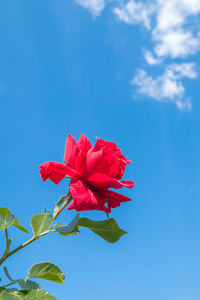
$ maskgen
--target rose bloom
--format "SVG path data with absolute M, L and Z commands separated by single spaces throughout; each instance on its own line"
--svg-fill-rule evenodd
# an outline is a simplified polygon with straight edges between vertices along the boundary
M 123 202 L 131 200 L 130 198 L 110 190 L 108 188 L 118 189 L 123 187 L 132 188 L 135 182 L 130 181 L 120 181 L 122 178 L 127 164 L 131 162 L 122 155 L 121 150 L 117 147 L 115 143 L 107 141 L 97 138 L 97 142 L 93 147 L 87 137 L 82 133 L 77 143 L 71 135 L 69 135 L 66 141 L 64 157 L 63 161 L 67 164 L 51 161 L 43 163 L 39 166 L 40 170 L 40 174 L 43 181 L 49 179 L 57 184 L 66 176 L 70 176 L 71 180 L 69 185 L 69 189 L 73 199 L 68 208 L 69 210 L 74 209 L 77 211 L 94 210 L 104 211 L 110 213 L 112 208 L 118 207 Z

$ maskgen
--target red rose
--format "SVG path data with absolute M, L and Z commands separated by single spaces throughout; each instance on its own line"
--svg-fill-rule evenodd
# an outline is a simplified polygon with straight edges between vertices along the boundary
M 70 176 L 71 180 L 69 185 L 69 189 L 73 199 L 67 209 L 74 209 L 78 211 L 90 210 L 94 210 L 96 209 L 110 213 L 112 208 L 119 206 L 121 202 L 128 201 L 132 199 L 113 191 L 107 190 L 110 188 L 118 189 L 124 187 L 133 188 L 134 182 L 130 181 L 119 181 L 122 177 L 124 173 L 126 165 L 130 162 L 122 155 L 121 150 L 117 147 L 115 143 L 102 140 L 98 138 L 96 143 L 93 148 L 90 142 L 85 135 L 82 134 L 77 143 L 71 135 L 69 135 L 66 141 L 64 157 L 63 161 L 68 164 L 49 161 L 39 166 L 41 178 L 45 181 L 46 179 L 50 179 L 57 184 L 66 176 Z

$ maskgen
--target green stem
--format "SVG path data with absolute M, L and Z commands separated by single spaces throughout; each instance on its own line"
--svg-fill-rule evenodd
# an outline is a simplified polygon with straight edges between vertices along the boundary
M 11 240 L 12 239 L 8 237 L 8 232 L 6 227 L 5 232 L 6 244 L 6 248 L 2 256 L 2 259 L 6 257 L 9 252 Z
M 66 197 L 66 200 L 61 207 L 61 208 L 54 212 L 53 219 L 54 221 L 58 216 L 69 203 L 71 202 L 72 198 L 71 194 L 69 192 Z
M 14 282 L 16 280 L 13 280 L 8 272 L 8 271 L 7 267 L 5 267 L 3 268 L 6 276 L 11 282 Z
M 8 252 L 6 256 L 2 256 L 2 258 L 0 260 L 0 265 L 2 265 L 2 264 L 6 259 L 22 249 L 27 246 L 33 242 L 37 240 L 41 237 L 49 233 L 54 232 L 56 231 L 54 230 L 50 230 L 48 231 L 47 231 L 43 233 L 38 236 L 33 237 L 13 250 L 9 252 Z
M 12 282 L 1 287 L 1 288 L 5 288 L 10 286 L 18 282 L 16 281 L 12 281 Z
M 33 242 L 37 240 L 41 237 L 47 234 L 52 232 L 56 232 L 56 230 L 51 230 L 51 228 L 47 231 L 42 233 L 38 236 L 34 236 L 30 239 L 11 251 L 9 251 L 11 239 L 8 238 L 7 228 L 6 230 L 5 228 L 6 240 L 6 249 L 3 255 L 0 260 L 0 265 L 2 265 L 2 264 L 6 259 L 14 254 L 27 246 Z M 72 197 L 69 191 L 68 194 L 66 196 L 66 200 L 63 204 L 58 210 L 54 212 L 53 216 L 53 220 L 57 220 L 56 219 L 66 206 L 71 202 L 72 198 Z

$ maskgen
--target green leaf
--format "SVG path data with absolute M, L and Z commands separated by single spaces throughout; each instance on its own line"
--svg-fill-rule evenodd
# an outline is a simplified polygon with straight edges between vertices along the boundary
M 11 213 L 9 209 L 5 207 L 0 207 L 0 213 L 4 219 L 5 219 L 7 215 Z
M 23 232 L 28 233 L 29 233 L 27 229 L 15 218 L 15 221 L 13 225 L 14 226 Z
M 33 281 L 29 280 L 19 279 L 21 280 L 17 280 L 17 282 L 22 289 L 32 289 L 37 290 L 41 288 L 39 284 Z
M 1 223 L 2 218 L 1 220 L 1 218 L 2 216 L 5 221 L 9 215 L 12 215 L 13 222 L 10 222 L 12 223 L 8 226 L 6 228 L 10 226 L 11 225 L 15 226 L 16 227 L 20 230 L 26 233 L 28 233 L 28 231 L 25 227 L 21 225 L 16 217 L 12 214 L 11 213 L 9 209 L 5 207 L 0 207 L 0 225 Z M 0 230 L 2 230 L 1 228 Z
M 43 213 L 45 214 L 37 214 L 33 216 L 32 215 L 31 221 L 31 225 L 33 230 L 34 236 L 37 236 L 44 232 L 50 227 L 53 222 L 53 216 L 47 213 Z
M 57 300 L 57 298 L 51 295 L 47 292 L 42 289 L 34 290 L 30 290 L 26 289 L 24 290 L 18 291 L 17 293 L 21 298 L 19 299 L 28 300 Z
M 0 300 L 21 300 L 21 298 L 15 295 L 14 296 L 14 292 L 9 292 L 8 290 L 4 290 L 0 295 Z
M 2 216 L 1 214 L 0 217 L 0 230 L 4 230 L 10 226 L 13 225 L 13 224 L 15 220 L 15 216 L 11 214 L 8 214 L 5 218 L 5 220 Z
M 101 221 L 94 221 L 87 218 L 81 218 L 79 221 L 79 225 L 80 227 L 84 227 L 89 229 L 102 238 L 108 242 L 113 243 L 117 242 L 120 238 L 120 237 L 126 233 L 127 233 L 119 227 L 115 219 L 111 218 L 107 220 Z
M 34 265 L 29 269 L 28 276 L 30 278 L 37 278 L 44 279 L 59 283 L 63 283 L 65 278 L 65 277 L 61 271 L 56 265 L 49 262 L 42 262 L 44 263 L 39 263 Z
M 56 224 L 54 227 L 56 231 L 60 234 L 64 236 L 72 235 L 72 234 L 76 235 L 78 231 L 78 225 L 80 216 L 79 212 L 75 217 L 68 225 Z
M 53 296 L 41 288 L 35 289 L 24 289 L 17 291 L 19 290 L 14 289 L 10 289 L 0 288 L 0 300 L 57 300 L 57 298 Z

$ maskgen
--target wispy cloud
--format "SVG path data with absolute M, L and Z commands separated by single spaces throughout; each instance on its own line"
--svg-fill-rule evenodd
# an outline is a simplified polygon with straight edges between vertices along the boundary
M 197 25 L 195 29 L 195 18 L 200 12 L 200 0 L 158 0 L 158 8 L 156 18 L 156 25 L 152 33 L 154 41 L 156 42 L 155 51 L 158 56 L 171 56 L 172 58 L 181 57 L 185 57 L 194 54 L 200 50 L 200 38 Z
M 150 34 L 151 40 L 153 43 L 152 49 L 143 51 L 144 57 L 148 65 L 153 66 L 163 63 L 164 67 L 163 74 L 155 78 L 150 75 L 144 70 L 138 70 L 131 83 L 137 86 L 139 93 L 159 101 L 170 102 L 174 102 L 179 109 L 191 108 L 191 101 L 185 95 L 185 88 L 181 79 L 186 78 L 194 79 L 198 74 L 194 71 L 195 63 L 185 63 L 165 65 L 163 61 L 167 58 L 172 61 L 178 58 L 183 60 L 200 51 L 200 30 L 197 17 L 200 13 L 200 0 L 156 0 L 144 2 L 140 1 L 131 0 L 123 4 L 113 10 L 119 20 L 131 24 L 141 23 L 146 27 Z
M 156 68 L 156 65 L 160 65 L 159 68 L 163 67 L 163 72 L 160 76 L 154 77 L 145 70 L 139 69 L 132 81 L 132 84 L 135 85 L 140 93 L 153 99 L 165 102 L 168 100 L 175 103 L 179 109 L 191 107 L 191 101 L 186 95 L 182 79 L 187 78 L 192 79 L 198 76 L 194 70 L 195 64 L 187 61 L 200 50 L 200 24 L 199 20 L 200 10 L 200 0 L 147 0 L 143 1 L 129 0 L 74 0 L 91 11 L 94 17 L 100 15 L 106 4 L 112 2 L 113 7 L 113 12 L 119 21 L 132 25 L 138 24 L 143 26 L 149 33 L 149 37 L 152 45 L 149 49 L 141 50 L 148 67 L 148 72 L 151 72 L 150 67 Z M 146 40 L 143 45 L 146 49 Z
M 149 5 L 147 10 L 147 8 L 146 5 L 141 2 L 129 1 L 128 3 L 119 7 L 114 8 L 114 13 L 116 14 L 120 21 L 123 21 L 129 24 L 132 24 L 143 23 L 146 28 L 149 29 L 150 29 L 150 17 L 154 10 L 154 6 L 153 5 Z
M 172 64 L 167 66 L 163 74 L 154 78 L 146 73 L 146 71 L 139 69 L 137 73 L 131 82 L 134 86 L 135 84 L 138 88 L 138 92 L 142 94 L 161 102 L 170 102 L 176 104 L 177 107 L 182 110 L 184 109 L 191 110 L 191 103 L 190 99 L 184 98 L 183 97 L 185 93 L 185 89 L 180 79 L 185 78 L 190 78 L 192 79 L 198 77 L 196 72 L 194 63 L 184 63 L 182 64 Z
M 143 3 L 142 1 L 136 2 L 135 0 L 131 0 L 126 4 L 122 4 L 118 7 L 114 8 L 114 12 L 120 21 L 124 21 L 128 24 L 142 23 L 149 31 L 151 28 L 152 39 L 155 43 L 154 51 L 159 57 L 164 56 L 169 56 L 173 58 L 182 57 L 193 54 L 200 50 L 200 32 L 198 32 L 199 27 L 197 23 L 195 28 L 195 18 L 200 12 L 200 0 L 155 0 Z
M 155 57 L 155 56 L 151 51 L 147 50 L 145 50 L 144 53 L 144 57 L 146 61 L 149 65 L 157 65 L 161 63 L 162 61 L 163 60 L 157 57 Z
M 105 1 L 103 0 L 75 0 L 76 3 L 80 5 L 89 10 L 93 17 L 96 17 L 101 14 L 101 13 L 105 6 Z

